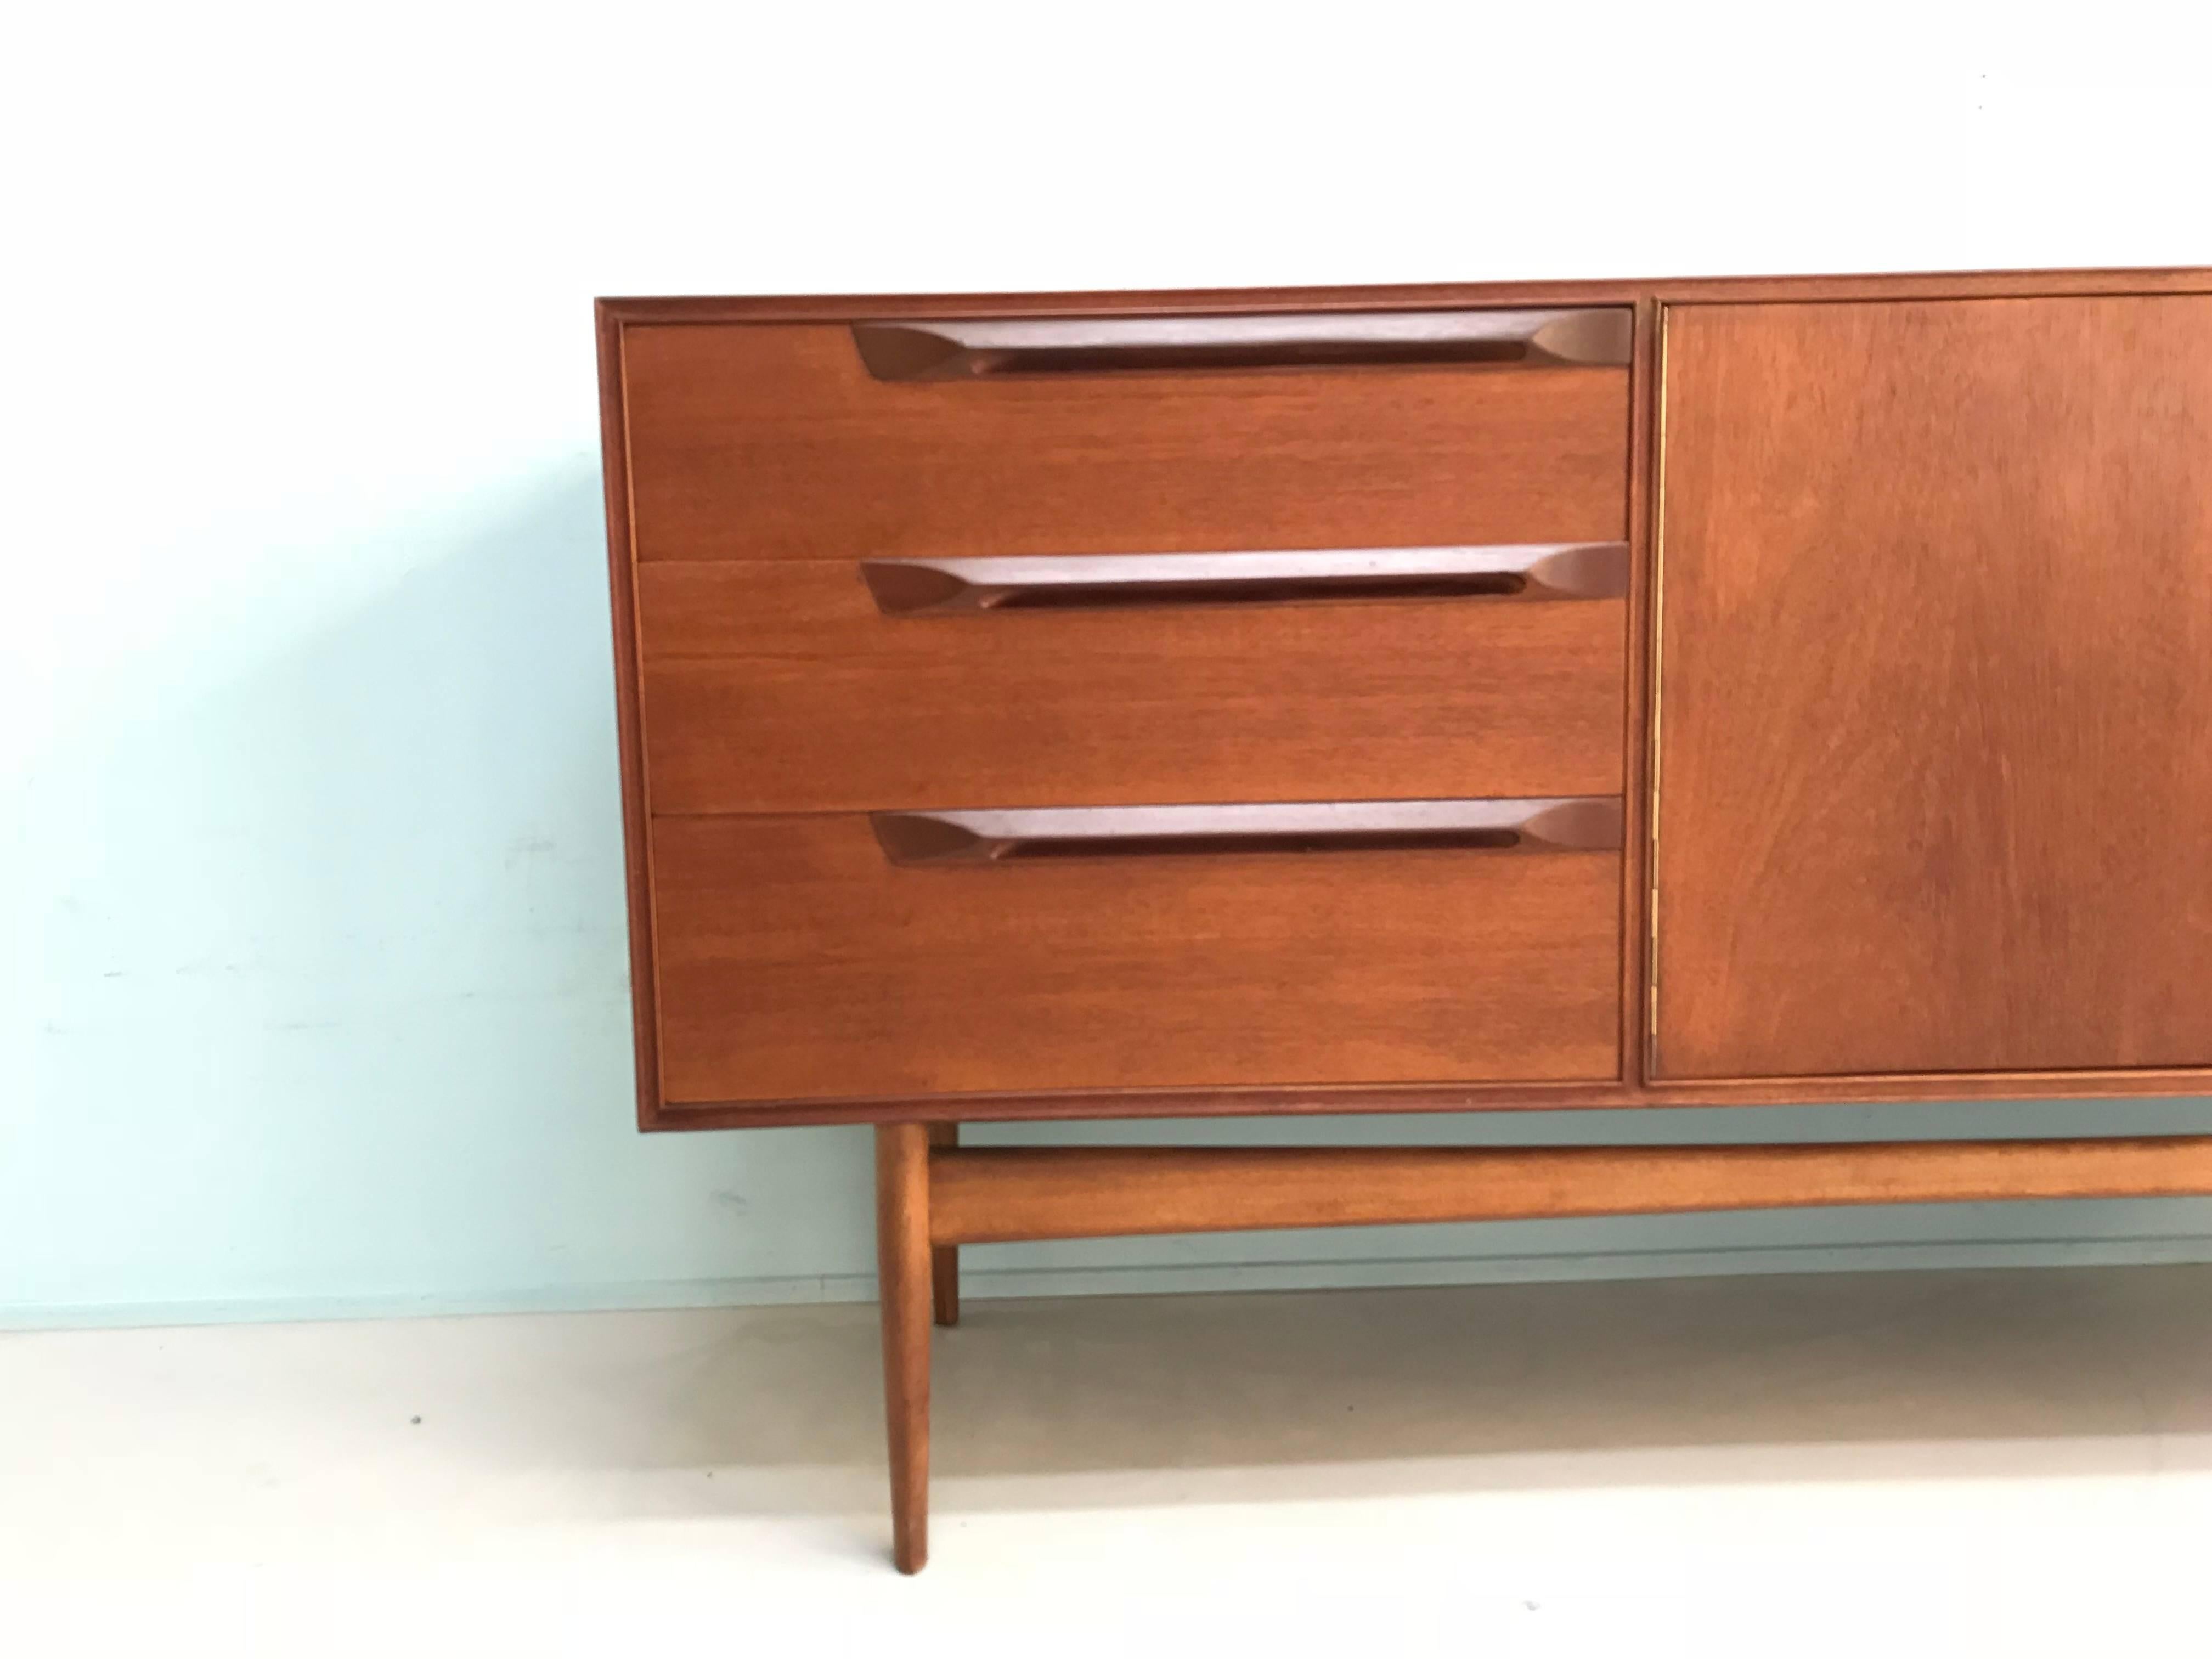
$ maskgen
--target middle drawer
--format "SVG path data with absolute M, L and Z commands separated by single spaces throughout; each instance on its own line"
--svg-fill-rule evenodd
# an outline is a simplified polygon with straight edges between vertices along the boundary
M 636 590 L 651 810 L 657 814 L 828 811 L 907 807 L 1618 794 L 1622 786 L 1626 637 L 1626 549 L 1601 545 L 953 561 L 663 561 L 640 566 Z

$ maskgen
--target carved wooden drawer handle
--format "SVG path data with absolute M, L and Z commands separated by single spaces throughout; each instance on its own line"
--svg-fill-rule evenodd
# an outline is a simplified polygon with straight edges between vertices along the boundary
M 889 616 L 912 616 L 1016 610 L 1114 609 L 1139 606 L 1237 605 L 1369 599 L 1473 598 L 1558 600 L 1614 598 L 1627 592 L 1630 556 L 1623 542 L 1397 549 L 864 561 L 860 570 L 880 610 Z
M 1354 802 L 1164 805 L 1008 810 L 884 811 L 871 814 L 874 832 L 891 863 L 909 866 L 969 866 L 1033 860 L 1364 851 L 1467 850 L 1540 854 L 1619 851 L 1623 839 L 1621 801 L 1616 796 Z
M 1219 369 L 1425 365 L 1623 366 L 1630 362 L 1633 313 L 1626 306 L 1563 309 L 1432 311 L 1087 318 L 955 319 L 856 323 L 851 330 L 863 363 L 876 379 L 891 381 Z

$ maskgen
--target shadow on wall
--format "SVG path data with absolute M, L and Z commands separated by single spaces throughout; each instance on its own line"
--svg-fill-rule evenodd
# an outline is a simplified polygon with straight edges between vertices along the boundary
M 865 1297 L 872 1269 L 867 1134 L 854 1128 L 638 1136 L 632 1127 L 626 940 L 602 513 L 596 459 L 581 453 L 511 495 L 455 504 L 297 553 L 298 579 L 271 588 L 259 612 L 204 630 L 173 673 L 158 665 L 33 775 L 21 816 L 32 899 L 31 1088 L 0 1113 L 0 1323 Z M 1271 1282 L 1401 1276 L 1406 1262 L 1470 1261 L 1472 1273 L 1613 1272 L 1644 1252 L 1848 1251 L 1866 1243 L 2154 1243 L 2168 1255 L 2212 1231 L 2203 1200 L 1690 1216 L 1063 1243 L 972 1250 L 977 1290 L 1073 1287 L 1035 1276 L 1110 1272 L 1092 1284 L 1251 1283 L 1220 1274 L 1266 1267 Z M 1620 1141 L 2181 1130 L 2212 1127 L 2212 1103 L 2193 1101 L 1526 1115 L 973 1127 L 975 1140 Z M 331 572 L 391 571 L 382 588 L 333 601 Z
M 32 1107 L 0 1180 L 0 1313 L 29 1308 L 327 1298 L 530 1299 L 535 1291 L 817 1271 L 825 1254 L 847 1272 L 867 1263 L 865 1148 L 854 1133 L 640 1139 L 633 1130 L 626 940 L 601 498 L 596 461 L 581 456 L 520 494 L 380 530 L 368 548 L 302 547 L 301 561 L 378 562 L 398 573 L 381 592 L 316 616 L 258 653 L 237 639 L 209 638 L 179 678 L 198 689 L 138 702 L 44 764 L 32 781 L 40 957 Z M 271 609 L 302 610 L 297 593 L 270 592 Z

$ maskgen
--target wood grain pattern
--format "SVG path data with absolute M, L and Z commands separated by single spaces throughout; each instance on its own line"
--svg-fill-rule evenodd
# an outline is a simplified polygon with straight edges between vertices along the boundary
M 868 376 L 847 326 L 630 326 L 623 332 L 632 510 L 639 561 L 995 556 L 1620 540 L 1626 526 L 1627 374 L 1620 368 L 1366 368 L 1072 376 L 958 383 L 883 384 Z
M 1619 854 L 1408 851 L 1060 859 L 979 866 L 893 867 L 862 817 L 664 817 L 655 823 L 664 1069 L 671 1101 L 710 1102 L 1165 1087 L 1618 1077 Z
M 2212 298 L 2090 298 L 1676 308 L 1668 314 L 1658 849 L 1659 1064 L 1670 1079 L 2172 1067 L 2212 1063 Z
M 879 1300 L 895 1562 L 900 1572 L 916 1573 L 927 1563 L 932 1297 L 927 1133 L 919 1123 L 880 1123 L 876 1129 L 877 1231 Z
M 1470 599 L 885 617 L 848 565 L 795 562 L 650 563 L 638 572 L 644 703 L 653 738 L 652 801 L 659 813 L 1302 799 L 1439 796 L 1616 794 L 1620 792 L 1626 606 L 1620 599 L 1536 604 Z
M 931 1164 L 931 1237 L 942 1244 L 1202 1231 L 1846 1205 L 2098 1196 L 2171 1196 L 2212 1193 L 2212 1136 L 2055 1141 L 1919 1142 L 1774 1146 L 1512 1148 L 1423 1147 L 1121 1147 L 975 1148 L 934 1154 Z
M 602 301 L 600 305 L 602 387 L 629 872 L 641 1123 L 652 1129 L 848 1121 L 892 1113 L 939 1120 L 1376 1110 L 1413 1111 L 1967 1097 L 2088 1097 L 2212 1092 L 2212 1067 L 2185 1064 L 2112 1070 L 2018 1063 L 1969 1073 L 1848 1072 L 1717 1077 L 1671 1074 L 1562 1082 L 1468 1080 L 1322 1087 L 1172 1085 L 1139 1090 L 1063 1088 L 1042 1096 L 1019 1090 L 897 1094 L 865 1104 L 823 1099 L 666 1102 L 658 1094 L 657 1036 L 644 735 L 635 717 L 635 639 L 629 636 L 630 560 L 629 453 L 634 441 L 624 393 L 624 340 L 641 325 L 798 322 L 837 327 L 854 317 L 1098 315 L 1635 303 L 1639 308 L 1637 422 L 1648 428 L 1650 318 L 1662 303 L 1945 300 L 2203 294 L 2212 290 L 2212 270 L 2058 271 L 1503 284 L 1435 284 L 1381 289 L 955 296 L 807 296 Z M 1644 804 L 1635 775 L 1642 767 L 1644 627 L 1629 628 L 1629 855 L 1623 862 L 1625 936 L 1641 937 L 1646 922 L 1635 817 Z M 1621 953 L 1625 1050 L 1643 1062 L 1644 951 Z M 1629 604 L 1636 617 L 1650 601 L 1651 575 L 1640 556 L 1650 489 L 1639 484 L 1632 495 L 1638 559 Z M 1632 466 L 1649 465 L 1641 435 L 1631 448 Z

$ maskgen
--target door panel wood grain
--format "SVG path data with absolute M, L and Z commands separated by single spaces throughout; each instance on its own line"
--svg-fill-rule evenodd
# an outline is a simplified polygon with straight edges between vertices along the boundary
M 798 811 L 896 807 L 1308 799 L 1319 786 L 1343 799 L 1619 793 L 1621 790 L 1627 607 L 1621 598 L 1538 602 L 1486 598 L 1003 611 L 908 617 L 883 615 L 854 566 L 823 560 L 744 562 L 662 562 L 639 571 L 637 600 L 653 811 L 665 812 Z
M 895 865 L 865 815 L 665 817 L 654 823 L 662 1082 L 672 1105 L 1097 1090 L 1613 1079 L 1619 1075 L 1620 854 L 1609 851 L 1358 850 L 1047 857 L 1003 862 Z
M 628 440 L 628 498 L 637 561 L 1021 556 L 1617 540 L 1625 533 L 1629 404 L 1625 367 L 1437 365 L 1190 369 L 885 382 L 869 374 L 849 325 L 633 325 L 623 330 L 623 392 Z
M 1927 302 L 1675 306 L 1666 313 L 1656 756 L 1656 1076 L 1662 1079 L 2146 1068 L 2212 1063 L 2212 296 L 2112 296 Z

